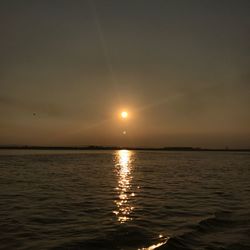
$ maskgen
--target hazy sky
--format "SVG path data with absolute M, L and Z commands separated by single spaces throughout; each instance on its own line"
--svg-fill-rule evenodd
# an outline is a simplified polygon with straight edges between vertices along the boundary
M 250 0 L 244 0 L 171 0 L 88 0 L 36 0 L 1 0 L 0 8 L 0 144 L 63 145 L 109 145 L 156 146 L 250 147 Z M 124 109 L 129 112 L 129 119 L 125 122 L 118 117 L 118 113 Z M 126 129 L 127 135 L 121 134 Z

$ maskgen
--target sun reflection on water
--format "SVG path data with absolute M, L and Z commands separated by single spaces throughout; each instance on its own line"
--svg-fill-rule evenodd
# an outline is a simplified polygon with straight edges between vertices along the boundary
M 115 170 L 117 177 L 117 185 L 116 189 L 118 193 L 118 197 L 114 201 L 116 205 L 117 208 L 118 209 L 112 212 L 117 215 L 117 219 L 120 223 L 124 223 L 130 220 L 132 220 L 131 216 L 131 212 L 132 212 L 134 208 L 131 203 L 132 199 L 135 195 L 135 193 L 131 191 L 132 171 L 133 166 L 132 162 L 132 158 L 133 152 L 128 150 L 120 150 L 116 152 L 115 159 Z

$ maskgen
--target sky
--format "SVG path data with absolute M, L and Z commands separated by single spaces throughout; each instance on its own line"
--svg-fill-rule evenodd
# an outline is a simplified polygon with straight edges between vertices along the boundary
M 133 146 L 159 147 L 166 146 L 185 146 L 223 148 L 250 148 L 250 1 L 245 0 L 155 0 L 49 0 L 37 1 L 1 0 L 0 8 L 0 145 L 31 145 L 62 146 L 78 145 Z M 128 112 L 128 119 L 124 120 L 119 117 L 119 113 L 124 110 Z

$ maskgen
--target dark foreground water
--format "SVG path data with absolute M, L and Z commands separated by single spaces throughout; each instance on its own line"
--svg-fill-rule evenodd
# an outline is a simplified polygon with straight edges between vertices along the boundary
M 201 249 L 221 249 L 233 250 L 250 249 L 250 153 L 214 152 L 144 152 L 120 150 L 122 151 L 87 151 L 79 152 L 28 151 L 0 151 L 0 249 L 7 249 L 123 249 L 188 249 L 192 250 Z

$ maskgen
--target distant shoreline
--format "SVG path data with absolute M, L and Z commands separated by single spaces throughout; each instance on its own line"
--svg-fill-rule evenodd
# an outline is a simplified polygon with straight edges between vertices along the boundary
M 250 149 L 244 149 L 216 148 L 210 148 L 190 147 L 128 147 L 108 146 L 110 147 L 102 146 L 0 146 L 0 150 L 52 150 L 120 150 L 124 149 L 131 150 L 154 151 L 213 151 L 234 152 L 250 152 Z

